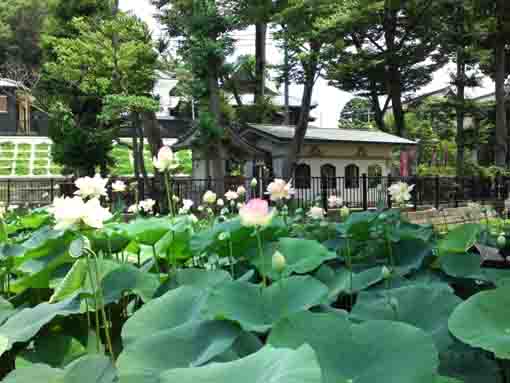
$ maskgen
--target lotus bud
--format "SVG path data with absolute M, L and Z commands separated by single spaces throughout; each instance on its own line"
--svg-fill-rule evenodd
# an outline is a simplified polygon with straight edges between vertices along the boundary
M 230 239 L 230 233 L 228 232 L 221 232 L 218 237 L 218 238 L 220 241 L 224 241 Z
M 386 279 L 390 278 L 392 273 L 390 269 L 386 266 L 383 266 L 382 269 L 382 275 L 384 279 Z
M 341 208 L 340 211 L 341 219 L 342 217 L 344 219 L 348 217 L 350 213 L 350 209 L 346 206 L 345 206 Z
M 277 251 L 273 254 L 272 259 L 272 267 L 276 272 L 281 273 L 285 269 L 286 265 L 286 260 L 285 256 L 278 251 Z
M 89 239 L 85 236 L 79 236 L 79 237 L 72 241 L 69 247 L 69 255 L 73 258 L 79 258 L 84 254 L 86 250 L 91 250 L 91 244 Z
M 498 236 L 497 241 L 497 247 L 501 249 L 505 247 L 506 245 L 506 238 L 504 233 L 502 233 Z
M 252 179 L 250 184 L 252 188 L 255 188 L 257 186 L 258 182 L 256 178 L 254 178 Z

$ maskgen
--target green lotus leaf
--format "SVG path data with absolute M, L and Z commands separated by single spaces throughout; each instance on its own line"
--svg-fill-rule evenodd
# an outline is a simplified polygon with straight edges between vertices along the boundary
M 392 244 L 393 258 L 395 266 L 394 270 L 397 275 L 402 276 L 406 275 L 421 268 L 424 260 L 428 256 L 432 254 L 432 249 L 429 244 L 419 239 L 406 239 Z
M 49 336 L 45 336 L 36 338 L 33 349 L 26 350 L 16 358 L 16 368 L 23 368 L 35 363 L 43 363 L 55 367 L 62 368 L 64 367 L 73 361 L 87 354 L 87 349 L 75 338 L 61 334 L 52 334 Z
M 88 269 L 86 260 L 82 258 L 77 260 L 73 265 L 66 275 L 59 283 L 55 288 L 53 294 L 50 298 L 49 303 L 53 303 L 61 301 L 66 298 L 75 294 L 80 290 L 88 275 Z
M 423 330 L 432 336 L 439 351 L 444 350 L 452 343 L 449 335 L 447 322 L 450 315 L 458 304 L 462 302 L 454 293 L 448 285 L 438 283 L 429 285 L 414 285 L 374 292 L 362 292 L 358 295 L 356 303 L 351 314 L 352 318 L 359 320 L 387 320 L 405 322 Z M 423 311 L 423 307 L 428 308 Z
M 133 374 L 137 374 L 141 372 L 148 373 L 149 371 L 156 376 L 166 370 L 174 368 L 193 367 L 201 366 L 232 347 L 241 331 L 239 327 L 228 321 L 194 321 L 179 327 L 150 334 L 129 345 L 120 355 L 117 364 L 121 378 L 128 377 Z
M 95 355 L 89 355 L 81 358 L 70 364 L 64 369 L 53 368 L 43 364 L 34 364 L 28 367 L 17 369 L 10 373 L 3 381 L 3 383 L 24 383 L 33 381 L 39 383 L 112 383 L 116 381 L 116 372 L 109 359 L 103 356 Z
M 480 274 L 482 261 L 481 256 L 475 253 L 444 253 L 439 257 L 440 267 L 445 273 L 453 277 L 460 278 L 464 278 Z
M 304 345 L 296 350 L 282 349 L 276 349 L 270 346 L 266 346 L 258 352 L 245 358 L 228 363 L 216 363 L 197 368 L 175 369 L 162 373 L 158 381 L 162 383 L 196 383 L 200 382 L 209 383 L 241 382 L 246 383 L 321 383 L 321 371 L 314 352 L 309 346 Z M 135 379 L 126 379 L 125 383 L 141 382 Z
M 0 325 L 2 325 L 8 318 L 16 313 L 16 310 L 12 304 L 8 301 L 1 297 L 0 298 Z
M 323 374 L 323 383 L 429 383 L 433 381 L 438 364 L 438 356 L 432 339 L 422 330 L 404 323 L 387 321 L 369 321 L 359 325 L 350 323 L 345 316 L 332 313 L 320 313 L 303 312 L 282 320 L 272 330 L 268 342 L 276 347 L 285 347 L 296 348 L 308 343 L 315 351 Z
M 131 317 L 124 325 L 122 331 L 122 337 L 124 345 L 128 346 L 139 339 L 147 336 L 147 334 L 153 334 L 159 331 L 167 330 L 178 327 L 192 321 L 203 319 L 203 312 L 206 306 L 208 293 L 196 288 L 188 286 L 184 286 L 170 291 L 164 295 L 151 301 L 146 304 Z
M 293 273 L 304 274 L 316 269 L 326 261 L 337 258 L 336 254 L 328 250 L 325 246 L 314 240 L 301 239 L 297 238 L 281 238 L 277 243 L 273 242 L 271 247 L 265 249 L 263 260 L 258 255 L 252 258 L 253 262 L 261 273 L 268 275 L 274 280 L 279 279 L 280 275 L 272 269 L 272 257 L 276 249 L 286 258 L 286 266 L 282 273 L 285 277 Z
M 306 310 L 320 303 L 327 294 L 327 288 L 324 284 L 309 276 L 296 276 L 281 280 L 266 288 L 246 282 L 233 281 L 225 283 L 212 292 L 208 300 L 208 313 L 214 318 L 224 318 L 239 322 L 242 328 L 248 331 L 265 332 L 277 321 L 294 313 Z
M 321 281 L 329 288 L 328 299 L 333 302 L 341 294 L 357 293 L 383 280 L 383 274 L 382 267 L 374 267 L 358 273 L 352 272 L 345 268 L 336 271 L 324 264 L 314 275 L 314 277 Z
M 478 236 L 480 232 L 480 225 L 476 224 L 465 224 L 456 227 L 447 234 L 446 237 L 439 241 L 438 246 L 440 254 L 447 253 L 465 253 L 474 246 L 477 240 Z
M 507 287 L 501 287 L 493 290 L 485 291 L 478 293 L 462 303 L 457 307 L 450 317 L 448 323 L 450 332 L 457 338 L 466 344 L 492 352 L 499 358 L 504 359 L 510 359 L 510 323 L 508 319 L 510 316 L 510 289 Z
M 72 297 L 59 303 L 53 304 L 45 302 L 38 305 L 33 308 L 26 308 L 21 310 L 7 320 L 0 328 L 0 336 L 7 338 L 9 342 L 7 348 L 4 347 L 4 352 L 10 349 L 14 343 L 21 342 L 25 342 L 29 340 L 45 325 L 57 316 L 66 316 L 80 312 L 80 303 L 78 297 Z
M 159 218 L 155 217 L 153 218 L 139 218 L 124 226 L 125 231 L 130 239 L 145 245 L 151 246 L 155 245 L 172 227 L 172 223 L 170 219 L 166 217 Z

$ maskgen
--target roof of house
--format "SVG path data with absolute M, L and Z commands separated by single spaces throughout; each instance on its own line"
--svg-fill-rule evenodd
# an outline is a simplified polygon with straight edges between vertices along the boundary
M 305 140 L 312 141 L 350 142 L 366 143 L 389 144 L 416 145 L 415 141 L 410 140 L 380 131 L 370 130 L 347 129 L 331 128 L 319 128 L 311 126 L 307 129 Z M 292 139 L 294 136 L 295 126 L 289 126 L 268 125 L 256 124 L 248 124 L 249 128 L 255 129 L 258 132 L 272 137 L 284 141 Z
M 17 82 L 13 80 L 5 78 L 0 78 L 0 87 L 6 88 L 8 87 L 12 88 L 16 88 L 20 87 L 20 84 Z

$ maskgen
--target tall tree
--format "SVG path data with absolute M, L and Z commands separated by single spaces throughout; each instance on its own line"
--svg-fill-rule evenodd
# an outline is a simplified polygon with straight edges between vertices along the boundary
M 465 147 L 466 141 L 465 137 L 464 124 L 466 113 L 474 108 L 473 103 L 465 98 L 466 88 L 478 86 L 477 68 L 480 58 L 480 50 L 476 48 L 477 32 L 475 27 L 476 23 L 475 13 L 475 9 L 472 5 L 472 0 L 444 0 L 442 16 L 437 15 L 443 18 L 442 49 L 451 59 L 456 65 L 456 69 L 452 76 L 452 83 L 455 88 L 455 94 L 448 100 L 455 111 L 456 117 L 457 169 L 457 176 L 464 176 L 465 154 Z
M 255 82 L 254 103 L 258 105 L 263 105 L 265 93 L 266 67 L 267 62 L 266 55 L 267 48 L 266 44 L 268 25 L 274 13 L 276 4 L 274 0 L 242 0 L 242 17 L 246 19 L 246 24 L 251 24 L 255 26 Z
M 6 64 L 15 65 L 18 67 L 22 65 L 31 70 L 37 70 L 41 63 L 42 56 L 41 41 L 41 36 L 45 27 L 49 12 L 49 8 L 47 0 L 3 0 L 0 4 L 0 67 Z
M 218 179 L 223 179 L 225 175 L 224 161 L 226 154 L 221 142 L 223 121 L 221 108 L 220 79 L 220 71 L 227 57 L 233 50 L 233 40 L 229 34 L 243 24 L 240 14 L 240 2 L 232 0 L 152 0 L 153 4 L 160 10 L 159 19 L 169 33 L 170 37 L 179 38 L 179 53 L 190 66 L 194 80 L 202 83 L 206 94 L 197 94 L 194 98 L 199 99 L 206 96 L 208 101 L 208 111 L 203 113 L 207 113 L 211 116 L 201 118 L 210 122 L 203 126 L 212 126 L 213 130 L 219 133 L 215 142 L 211 142 L 206 153 L 208 174 Z M 210 174 L 210 161 L 212 165 L 212 174 Z M 193 87 L 194 91 L 200 87 Z
M 309 121 L 314 87 L 318 78 L 322 75 L 333 45 L 342 45 L 342 35 L 337 32 L 342 30 L 339 26 L 348 18 L 348 14 L 356 2 L 355 0 L 319 0 L 312 2 L 307 2 L 300 0 L 289 0 L 284 8 L 276 16 L 276 22 L 286 26 L 275 34 L 280 41 L 282 45 L 286 45 L 289 57 L 288 73 L 290 79 L 303 86 L 303 91 L 300 116 L 295 131 L 294 137 L 289 147 L 283 170 L 283 177 L 288 178 L 292 177 L 297 159 L 302 149 Z M 337 31 L 336 35 L 332 33 L 331 25 L 327 22 L 332 15 L 336 15 L 334 24 Z
M 496 114 L 496 125 L 495 160 L 497 166 L 505 166 L 507 163 L 508 147 L 508 133 L 505 101 L 506 97 L 505 86 L 506 79 L 510 73 L 510 54 L 509 47 L 510 39 L 509 35 L 510 31 L 510 4 L 504 0 L 474 0 L 478 14 L 477 21 L 480 45 L 487 50 L 487 54 L 484 60 L 482 60 L 482 70 L 493 78 L 495 82 Z
M 153 90 L 158 60 L 147 26 L 135 17 L 120 12 L 107 14 L 103 17 L 92 21 L 86 18 L 75 18 L 71 24 L 76 32 L 75 37 L 48 37 L 54 59 L 45 64 L 45 73 L 48 84 L 55 84 L 65 89 L 60 97 L 55 95 L 55 101 L 60 105 L 59 110 L 72 118 L 71 124 L 62 124 L 58 119 L 51 130 L 55 143 L 55 160 L 91 174 L 98 165 L 104 170 L 111 162 L 110 152 L 113 140 L 118 136 L 118 125 L 99 118 L 110 102 L 118 104 L 119 98 L 127 103 L 126 107 L 131 113 L 133 130 L 140 135 L 139 114 L 141 105 L 140 98 L 147 98 L 148 110 L 153 110 L 150 95 Z M 139 151 L 134 148 L 135 158 L 139 159 Z M 89 150 L 94 150 L 95 155 L 90 157 Z M 97 152 L 98 148 L 102 148 L 101 153 Z M 136 162 L 142 166 L 144 162 Z
M 345 90 L 353 90 L 361 96 L 370 97 L 373 103 L 379 128 L 385 129 L 380 115 L 390 103 L 394 115 L 397 134 L 402 135 L 406 134 L 403 101 L 404 94 L 415 90 L 431 81 L 432 73 L 447 62 L 447 58 L 439 53 L 441 25 L 436 15 L 441 9 L 441 2 L 433 0 L 360 0 L 359 5 L 351 14 L 349 32 L 345 38 L 345 42 L 350 48 L 346 51 L 342 49 L 342 55 L 338 55 L 330 77 L 339 86 L 346 85 Z M 377 100 L 383 93 L 387 94 L 389 99 L 381 109 Z M 352 81 L 348 78 L 353 71 L 352 77 L 361 81 Z

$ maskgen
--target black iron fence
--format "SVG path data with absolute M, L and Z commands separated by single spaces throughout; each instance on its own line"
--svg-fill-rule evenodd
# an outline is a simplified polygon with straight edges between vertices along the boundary
M 504 177 L 489 178 L 471 177 L 371 177 L 364 175 L 355 178 L 337 177 L 315 177 L 293 180 L 294 194 L 291 203 L 297 207 L 306 207 L 316 203 L 327 208 L 327 200 L 333 195 L 342 199 L 347 206 L 367 210 L 384 203 L 386 207 L 391 205 L 388 187 L 395 182 L 402 181 L 415 185 L 410 203 L 415 207 L 430 206 L 438 208 L 442 206 L 455 207 L 470 201 L 482 203 L 498 203 L 508 198 L 509 194 L 510 178 Z M 0 201 L 8 205 L 21 205 L 38 206 L 50 204 L 55 197 L 74 194 L 75 189 L 74 180 L 69 178 L 0 178 Z M 268 185 L 272 180 L 260 179 L 255 187 L 251 187 L 251 179 L 240 177 L 230 177 L 223 180 L 207 179 L 175 178 L 172 183 L 173 193 L 181 199 L 192 199 L 196 206 L 200 204 L 203 194 L 208 190 L 215 191 L 220 199 L 227 190 L 236 190 L 240 186 L 244 186 L 248 197 L 267 197 L 265 193 Z M 138 199 L 148 198 L 160 200 L 162 187 L 158 179 L 151 177 L 144 186 L 144 196 Z M 129 203 L 135 201 L 135 192 L 133 187 L 122 196 Z M 135 178 L 116 178 L 111 181 L 120 179 L 132 185 Z M 114 198 L 109 190 L 110 198 Z

